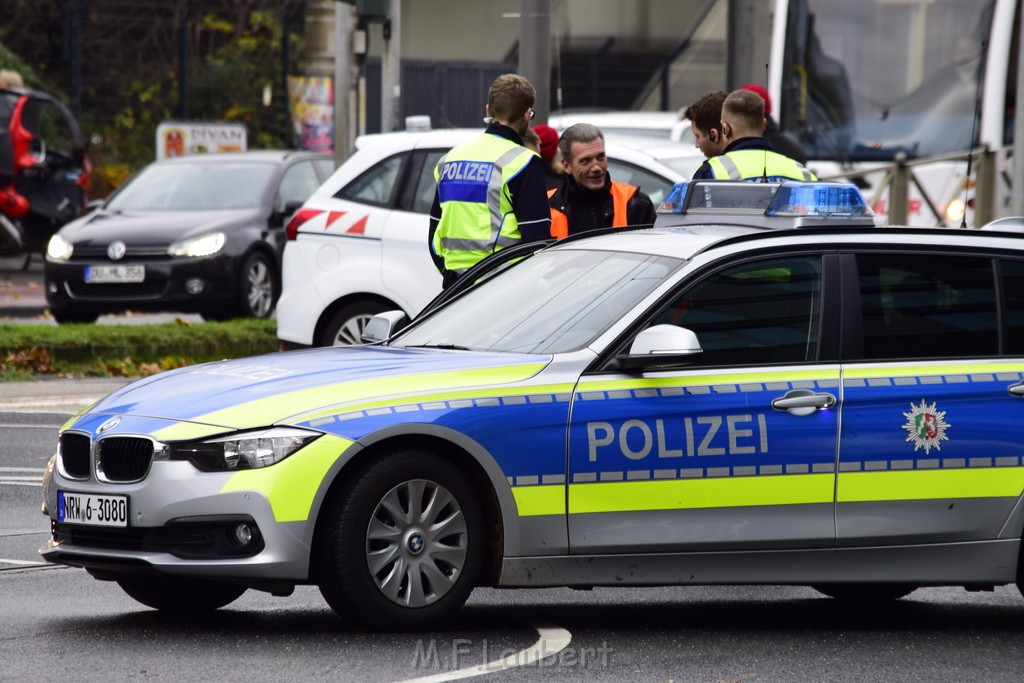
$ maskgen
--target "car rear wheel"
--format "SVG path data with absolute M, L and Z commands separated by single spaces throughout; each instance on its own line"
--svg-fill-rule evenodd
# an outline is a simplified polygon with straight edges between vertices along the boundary
M 60 308 L 51 307 L 49 310 L 55 321 L 60 324 L 89 323 L 94 323 L 98 317 L 98 313 L 94 311 L 90 311 L 86 309 Z
M 320 590 L 330 606 L 342 617 L 359 626 L 382 630 L 419 630 L 437 626 L 461 608 L 476 582 L 483 559 L 483 512 L 471 482 L 455 465 L 427 451 L 407 450 L 376 461 L 362 471 L 325 507 L 324 529 L 319 549 L 318 576 Z
M 366 325 L 373 316 L 384 311 L 394 309 L 394 306 L 389 307 L 382 302 L 371 299 L 361 299 L 345 306 L 337 311 L 328 322 L 319 341 L 319 346 L 337 346 L 358 345 L 362 343 L 362 333 Z
M 230 604 L 245 592 L 245 588 L 226 582 L 175 576 L 128 576 L 117 579 L 117 583 L 130 597 L 151 608 L 174 614 L 191 614 L 215 610 Z
M 908 584 L 840 584 L 830 585 L 825 584 L 812 586 L 816 591 L 832 598 L 851 603 L 877 603 L 894 601 L 907 596 L 915 590 L 916 586 Z
M 260 252 L 254 252 L 247 257 L 241 270 L 240 287 L 240 313 L 245 317 L 266 318 L 273 312 L 279 293 L 278 279 L 271 258 Z

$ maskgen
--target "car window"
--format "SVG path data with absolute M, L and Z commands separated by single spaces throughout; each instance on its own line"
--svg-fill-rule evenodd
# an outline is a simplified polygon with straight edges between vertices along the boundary
M 700 365 L 748 365 L 787 362 L 808 362 L 816 359 L 819 339 L 821 265 L 819 256 L 795 256 L 752 261 L 716 272 L 683 291 L 650 324 L 672 324 L 690 329 L 696 334 L 703 350 Z
M 409 153 L 401 153 L 383 160 L 372 167 L 337 192 L 335 198 L 384 206 L 390 205 L 393 199 L 402 166 Z
M 995 293 L 991 259 L 986 258 L 931 254 L 909 259 L 906 254 L 877 254 L 856 255 L 863 320 L 863 355 L 865 359 L 916 358 L 991 355 L 998 354 L 998 334 Z
M 295 164 L 286 170 L 281 182 L 275 204 L 276 209 L 283 210 L 289 202 L 305 202 L 316 190 L 320 184 L 319 177 L 312 161 L 303 161 Z
M 514 267 L 500 272 L 415 324 L 391 343 L 397 346 L 452 346 L 480 350 L 520 353 L 560 353 L 581 349 L 629 312 L 639 300 L 657 286 L 682 263 L 667 257 L 613 252 L 561 249 L 541 252 Z
M 329 155 L 323 155 L 323 158 L 318 158 L 313 161 L 319 175 L 322 179 L 326 179 L 333 173 L 336 168 L 333 157 Z
M 176 160 L 172 163 L 157 162 L 145 168 L 119 189 L 105 207 L 112 211 L 186 211 L 258 208 L 266 195 L 275 166 L 269 163 L 223 162 L 204 163 L 199 154 L 195 161 L 187 163 Z
M 1020 356 L 1024 354 L 1024 261 L 1007 260 L 1000 263 L 1004 304 L 1003 317 L 1004 354 Z
M 639 187 L 643 192 L 649 196 L 656 207 L 658 206 L 673 186 L 673 182 L 646 169 L 624 161 L 608 158 L 608 169 L 610 177 L 615 181 L 622 182 Z
M 434 178 L 434 170 L 441 157 L 446 154 L 448 150 L 427 150 L 425 154 L 425 158 L 414 188 L 414 198 L 412 210 L 418 213 L 428 213 L 432 204 L 436 188 L 436 182 Z

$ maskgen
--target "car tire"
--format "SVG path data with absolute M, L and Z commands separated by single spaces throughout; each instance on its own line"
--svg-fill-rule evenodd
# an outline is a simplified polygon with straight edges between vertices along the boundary
M 132 598 L 144 605 L 168 613 L 185 615 L 213 611 L 229 604 L 238 598 L 245 592 L 245 588 L 228 582 L 176 576 L 155 576 L 142 575 L 117 578 L 118 585 Z
M 484 556 L 484 534 L 483 511 L 473 485 L 457 466 L 427 451 L 410 449 L 376 460 L 356 475 L 324 508 L 323 528 L 318 549 L 317 575 L 320 591 L 333 610 L 355 626 L 377 630 L 416 631 L 439 626 L 462 607 L 477 581 Z
M 271 259 L 264 253 L 258 251 L 250 254 L 246 258 L 240 271 L 239 281 L 238 310 L 242 316 L 264 319 L 270 317 L 273 312 L 280 293 L 279 279 L 274 265 Z
M 869 604 L 895 601 L 907 596 L 915 590 L 916 586 L 908 584 L 837 584 L 833 585 L 824 584 L 812 586 L 815 590 L 827 596 L 850 604 L 859 603 L 865 603 Z
M 338 346 L 357 345 L 362 343 L 361 336 L 366 325 L 373 316 L 379 313 L 397 308 L 377 300 L 369 299 L 362 299 L 344 306 L 331 317 L 318 341 L 318 346 Z
M 95 323 L 99 316 L 97 312 L 85 309 L 63 308 L 55 308 L 51 307 L 49 311 L 53 318 L 59 324 Z

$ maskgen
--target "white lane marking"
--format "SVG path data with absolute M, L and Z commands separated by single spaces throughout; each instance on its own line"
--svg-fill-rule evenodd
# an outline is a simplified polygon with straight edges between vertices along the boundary
M 60 425 L 54 424 L 39 424 L 17 423 L 0 423 L 0 428 L 7 429 L 15 429 L 19 428 L 30 429 L 40 429 L 55 430 L 59 429 Z
M 38 486 L 41 484 L 43 475 L 42 468 L 0 467 L 0 485 L 6 484 L 11 485 Z
M 6 564 L 17 565 L 20 567 L 25 566 L 43 566 L 49 563 L 38 561 L 29 561 L 9 559 L 0 558 L 0 565 Z
M 528 648 L 492 661 L 476 666 L 403 681 L 400 683 L 441 683 L 474 677 L 511 669 L 535 663 L 558 653 L 570 644 L 572 637 L 570 632 L 554 624 L 542 624 L 535 623 L 531 626 L 538 631 L 539 637 L 538 641 Z

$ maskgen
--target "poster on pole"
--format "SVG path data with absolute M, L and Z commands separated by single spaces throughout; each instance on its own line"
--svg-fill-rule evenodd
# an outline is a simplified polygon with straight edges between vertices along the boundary
M 288 76 L 289 103 L 296 145 L 299 149 L 322 152 L 333 152 L 334 142 L 334 90 L 332 77 Z
M 208 122 L 166 121 L 158 124 L 156 135 L 156 159 L 161 160 L 170 157 L 205 153 L 247 151 L 247 129 L 243 123 L 231 122 Z

